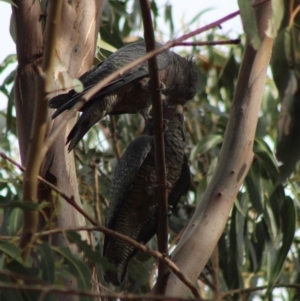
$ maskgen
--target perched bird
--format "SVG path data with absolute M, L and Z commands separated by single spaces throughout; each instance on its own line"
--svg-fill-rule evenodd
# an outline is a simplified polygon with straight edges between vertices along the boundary
M 81 108 L 82 114 L 69 134 L 67 138 L 67 143 L 70 143 L 68 148 L 70 152 L 80 140 L 93 125 L 102 119 L 106 115 L 114 115 L 128 113 L 140 113 L 145 116 L 148 112 L 151 103 L 151 99 L 149 91 L 149 79 L 148 62 L 144 62 L 123 75 L 103 88 Z M 191 59 L 185 59 L 171 51 L 165 51 L 157 56 L 159 75 L 162 86 L 162 93 L 171 99 L 176 103 L 184 104 L 188 100 L 194 97 L 197 89 L 197 75 L 193 68 Z M 58 95 L 49 101 L 49 107 L 57 109 L 51 118 L 54 118 L 66 110 L 71 109 L 84 93 L 105 77 L 129 63 L 142 56 L 146 53 L 144 40 L 124 46 L 114 53 L 109 58 L 80 77 L 84 87 L 84 92 L 78 93 L 72 90 L 65 94 Z M 162 45 L 156 42 L 156 48 Z
M 110 202 L 109 207 L 106 213 L 106 227 L 135 239 L 139 242 L 146 243 L 157 233 L 158 220 L 157 201 L 157 182 L 155 166 L 154 147 L 153 126 L 149 119 L 143 134 L 130 143 L 117 165 L 113 177 L 110 194 Z M 184 152 L 185 144 L 185 134 L 183 122 L 182 105 L 171 105 L 164 107 L 164 119 L 168 120 L 167 127 L 164 133 L 166 165 L 166 174 L 168 185 L 168 203 L 171 210 L 174 210 L 178 203 L 181 196 L 187 192 L 190 184 L 190 174 L 187 157 Z M 108 260 L 116 266 L 116 271 L 107 270 L 104 277 L 106 282 L 109 282 L 117 286 L 123 282 L 130 259 L 136 254 L 137 250 L 129 244 L 112 236 L 105 235 L 103 254 Z

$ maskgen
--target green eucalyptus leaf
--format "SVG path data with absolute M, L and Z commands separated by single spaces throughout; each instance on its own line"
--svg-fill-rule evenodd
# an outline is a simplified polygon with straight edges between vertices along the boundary
M 77 245 L 80 250 L 84 252 L 84 254 L 91 262 L 101 264 L 104 269 L 109 269 L 113 270 L 114 269 L 114 265 L 110 263 L 105 259 L 102 257 L 101 253 L 93 250 L 91 246 L 81 239 L 81 237 L 79 233 L 72 231 L 67 231 L 66 233 L 68 240 L 69 240 Z
M 0 250 L 2 253 L 7 255 L 11 258 L 16 260 L 20 262 L 22 262 L 21 257 L 21 251 L 19 247 L 14 244 L 11 243 L 6 241 L 0 241 Z
M 37 246 L 36 249 L 41 258 L 40 262 L 40 266 L 42 273 L 42 279 L 47 282 L 47 283 L 52 284 L 54 283 L 55 275 L 55 263 L 53 253 L 51 248 L 49 244 L 47 243 L 41 243 L 43 244 Z
M 55 249 L 55 251 L 63 257 L 73 276 L 76 277 L 77 281 L 78 288 L 82 290 L 86 290 L 87 291 L 91 289 L 92 280 L 92 276 L 89 267 L 82 260 L 78 255 L 74 253 L 69 249 L 65 247 L 60 247 Z M 88 298 L 81 297 L 81 300 L 90 300 L 92 299 Z
M 196 154 L 202 154 L 210 150 L 223 142 L 223 138 L 221 135 L 217 134 L 213 134 L 207 137 L 206 137 L 200 141 L 199 141 L 197 145 L 191 152 L 190 156 L 191 160 L 194 158 Z
M 246 33 L 248 38 L 252 45 L 257 50 L 260 44 L 260 39 L 258 34 L 258 30 L 257 26 L 256 17 L 255 13 L 250 1 L 246 0 L 238 0 L 238 4 L 240 9 L 240 13 L 243 23 L 244 30 Z
M 269 280 L 268 284 L 268 288 L 266 294 L 267 295 L 270 293 L 280 274 L 287 255 L 289 251 L 294 238 L 296 221 L 296 213 L 295 206 L 291 198 L 286 197 L 285 201 L 281 209 L 282 236 L 281 244 L 279 248 L 276 252 L 271 265 L 268 276 Z

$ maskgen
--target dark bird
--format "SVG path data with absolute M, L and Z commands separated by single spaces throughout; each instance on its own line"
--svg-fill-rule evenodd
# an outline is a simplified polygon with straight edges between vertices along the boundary
M 110 203 L 106 215 L 106 227 L 130 237 L 141 243 L 147 243 L 157 232 L 158 221 L 157 200 L 157 182 L 155 166 L 153 129 L 152 121 L 148 119 L 144 134 L 130 143 L 117 165 L 113 177 L 110 194 Z M 183 122 L 182 105 L 170 106 L 164 107 L 164 119 L 168 120 L 167 127 L 164 133 L 166 165 L 166 174 L 168 185 L 168 203 L 171 210 L 175 209 L 181 196 L 187 192 L 190 184 L 190 174 L 187 157 L 184 152 L 185 144 L 185 134 Z M 130 259 L 136 254 L 137 250 L 129 244 L 121 240 L 111 236 L 105 235 L 103 254 L 116 267 L 115 271 L 107 270 L 104 277 L 106 282 L 110 282 L 117 286 L 123 282 Z
M 69 134 L 67 138 L 67 143 L 70 143 L 68 148 L 70 152 L 80 140 L 93 125 L 102 119 L 105 115 L 114 115 L 128 113 L 140 113 L 146 117 L 151 104 L 151 99 L 149 91 L 149 79 L 148 62 L 145 62 L 134 68 L 106 86 L 95 95 L 81 108 L 82 114 Z M 84 92 L 78 93 L 72 90 L 65 94 L 58 95 L 49 101 L 49 107 L 57 109 L 52 118 L 56 117 L 64 111 L 71 109 L 84 93 L 100 81 L 120 68 L 142 56 L 146 53 L 144 40 L 124 46 L 114 53 L 109 58 L 80 77 L 84 87 Z M 159 75 L 162 86 L 162 93 L 174 101 L 174 103 L 184 104 L 188 100 L 193 98 L 197 89 L 197 75 L 193 68 L 191 59 L 185 59 L 171 51 L 165 51 L 157 56 Z M 156 48 L 162 45 L 156 42 Z

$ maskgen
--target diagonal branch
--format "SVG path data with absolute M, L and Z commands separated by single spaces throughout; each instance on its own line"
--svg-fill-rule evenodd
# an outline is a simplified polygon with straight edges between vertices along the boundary
M 38 180 L 49 187 L 59 195 L 68 203 L 72 206 L 82 215 L 93 225 L 96 226 L 98 225 L 98 222 L 91 217 L 75 202 L 73 197 L 71 197 L 67 196 L 64 192 L 60 190 L 55 186 L 51 183 L 40 176 L 38 176 Z M 10 158 L 2 152 L 0 152 L 0 157 L 1 157 L 18 167 L 20 171 L 25 172 L 26 172 L 26 169 L 22 166 Z
M 167 257 L 165 255 L 150 249 L 127 236 L 118 233 L 98 224 L 98 222 L 91 217 L 74 201 L 73 197 L 69 197 L 52 184 L 44 179 L 38 175 L 38 179 L 45 184 L 55 191 L 66 201 L 88 220 L 89 220 L 94 227 L 79 227 L 64 229 L 56 229 L 35 233 L 33 237 L 34 238 L 41 236 L 49 235 L 63 232 L 68 231 L 100 231 L 106 234 L 114 236 L 132 245 L 137 249 L 148 254 L 153 257 L 164 262 L 172 271 L 191 291 L 195 297 L 199 297 L 198 290 L 185 275 L 180 272 L 175 263 L 174 263 Z M 25 168 L 18 164 L 18 163 L 11 159 L 2 152 L 0 152 L 0 157 L 1 157 L 18 167 L 21 171 L 25 171 Z M 7 239 L 7 237 L 0 236 L 1 239 Z
M 177 43 L 173 46 L 207 46 L 224 45 L 236 45 L 241 43 L 241 39 L 234 39 L 232 40 L 227 40 L 217 41 L 213 41 L 191 42 L 183 42 Z

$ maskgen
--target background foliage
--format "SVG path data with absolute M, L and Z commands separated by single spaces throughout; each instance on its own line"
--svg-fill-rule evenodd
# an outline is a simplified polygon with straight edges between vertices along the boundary
M 271 300 L 298 300 L 300 291 L 284 284 L 298 284 L 300 279 L 299 244 L 299 184 L 300 170 L 298 165 L 299 151 L 298 85 L 299 81 L 298 40 L 298 13 L 292 23 L 285 16 L 274 49 L 274 56 L 266 85 L 257 129 L 254 149 L 255 157 L 252 166 L 244 184 L 240 190 L 217 248 L 201 274 L 197 283 L 204 299 L 213 299 L 217 291 L 221 292 L 223 300 L 265 300 L 266 290 Z M 173 49 L 183 56 L 193 55 L 199 79 L 199 90 L 194 99 L 186 105 L 187 152 L 191 169 L 192 183 L 188 195 L 182 198 L 176 211 L 170 220 L 170 248 L 176 244 L 185 226 L 191 217 L 214 170 L 222 143 L 231 105 L 243 51 L 243 44 L 236 46 L 182 47 Z M 0 283 L 39 286 L 60 285 L 63 278 L 72 275 L 76 278 L 79 290 L 92 290 L 91 267 L 95 266 L 101 278 L 102 271 L 108 263 L 101 257 L 103 235 L 98 232 L 92 232 L 96 243 L 91 247 L 74 231 L 64 232 L 70 243 L 75 243 L 82 252 L 81 258 L 64 247 L 54 247 L 40 237 L 28 266 L 23 265 L 17 245 L 22 223 L 22 172 L 2 156 L 0 160 L 0 219 L 1 223 L 0 258 Z M 84 211 L 102 223 L 109 200 L 109 189 L 113 171 L 117 161 L 115 144 L 123 152 L 128 144 L 143 131 L 143 119 L 137 115 L 124 115 L 106 118 L 92 128 L 75 150 L 78 184 Z M 138 1 L 118 1 L 108 0 L 105 5 L 103 19 L 99 34 L 98 49 L 95 59 L 95 63 L 104 59 L 113 51 L 126 43 L 142 38 L 141 21 Z M 13 89 L 15 70 L 1 83 L 0 90 L 7 98 L 7 109 L 0 112 L 0 147 L 2 152 L 12 159 L 18 158 L 16 123 Z M 156 279 L 156 262 L 147 255 L 140 253 L 130 263 L 127 281 L 122 288 L 134 293 L 145 293 L 149 291 Z M 41 295 L 38 291 L 25 292 L 12 289 L 0 291 L 0 300 L 55 300 L 55 294 Z M 174 23 L 171 3 L 160 8 L 152 1 L 152 11 L 154 19 L 160 14 L 164 14 L 169 37 L 174 37 Z M 211 41 L 226 39 L 215 28 L 200 39 Z M 0 64 L 0 73 L 17 59 L 13 53 Z M 45 230 L 50 229 L 55 217 L 55 213 L 48 220 Z M 150 248 L 156 248 L 156 237 L 149 242 Z M 156 27 L 157 39 L 163 42 L 161 32 Z M 41 203 L 37 208 L 42 211 L 49 204 Z M 275 152 L 284 165 L 280 168 L 275 156 Z M 263 291 L 254 289 L 266 285 Z M 57 203 L 64 201 L 57 195 Z M 284 286 L 273 289 L 274 284 Z M 186 24 L 187 28 L 197 19 Z M 280 180 L 286 180 L 283 185 Z M 34 267 L 40 265 L 40 270 Z

